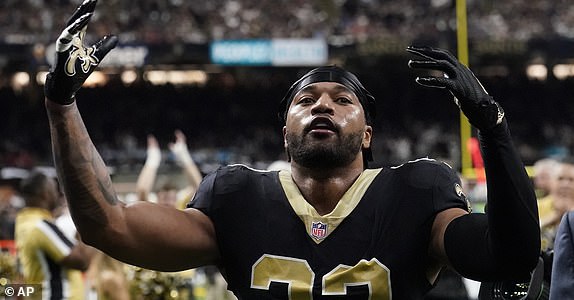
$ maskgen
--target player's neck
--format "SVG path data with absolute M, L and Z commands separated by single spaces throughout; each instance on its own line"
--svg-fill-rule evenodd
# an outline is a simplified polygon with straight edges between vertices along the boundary
M 361 160 L 361 164 L 351 164 L 345 167 L 329 169 L 327 170 L 323 169 L 319 170 L 306 168 L 293 163 L 292 166 L 292 177 L 306 201 L 311 204 L 320 215 L 324 215 L 329 213 L 334 209 L 341 198 L 351 186 L 364 170 Z

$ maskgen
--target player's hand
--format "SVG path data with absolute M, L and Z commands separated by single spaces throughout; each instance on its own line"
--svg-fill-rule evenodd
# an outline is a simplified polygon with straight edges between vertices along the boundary
M 68 21 L 66 27 L 59 36 L 56 45 L 56 57 L 55 62 L 46 78 L 45 89 L 45 96 L 50 100 L 57 103 L 65 105 L 73 102 L 75 94 L 108 52 L 115 47 L 118 41 L 117 37 L 112 35 L 104 37 L 91 46 L 86 46 L 82 43 L 86 33 L 87 26 L 94 12 L 97 0 L 85 0 L 76 10 L 72 16 Z
M 488 130 L 501 123 L 504 117 L 504 112 L 500 106 L 487 92 L 469 68 L 459 62 L 452 54 L 445 50 L 426 47 L 418 47 L 410 46 L 405 50 L 418 56 L 423 59 L 417 60 L 410 60 L 408 64 L 410 68 L 429 69 L 436 70 L 444 72 L 444 77 L 435 77 L 431 76 L 423 77 L 417 77 L 416 82 L 424 86 L 438 88 L 447 88 L 454 96 L 455 102 L 466 116 L 471 124 L 480 130 Z
M 169 148 L 175 157 L 176 162 L 182 167 L 188 165 L 192 163 L 192 158 L 190 154 L 187 145 L 186 138 L 181 130 L 175 130 L 175 142 L 168 145 Z

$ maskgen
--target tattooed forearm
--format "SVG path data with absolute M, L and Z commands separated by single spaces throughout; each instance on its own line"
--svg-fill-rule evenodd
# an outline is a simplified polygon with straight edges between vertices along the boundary
M 110 205 L 115 206 L 119 203 L 116 197 L 106 166 L 94 146 L 89 136 L 77 109 L 75 103 L 65 107 L 57 107 L 53 104 L 47 103 L 54 159 L 55 164 L 67 198 L 72 215 L 80 230 L 84 227 L 89 230 L 98 229 L 109 224 L 109 215 L 113 210 Z
M 100 179 L 98 183 L 102 195 L 107 202 L 112 205 L 117 205 L 119 201 L 116 197 L 115 191 L 111 180 L 109 176 L 106 168 L 96 168 L 96 172 L 101 173 L 96 176 Z M 94 147 L 94 153 L 98 158 L 99 156 Z

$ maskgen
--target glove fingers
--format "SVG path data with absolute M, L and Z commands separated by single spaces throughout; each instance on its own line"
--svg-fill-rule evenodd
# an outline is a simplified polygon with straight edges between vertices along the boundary
M 105 36 L 99 41 L 95 44 L 95 50 L 96 48 L 94 55 L 101 61 L 105 56 L 110 51 L 116 46 L 118 42 L 118 38 L 114 35 L 109 35 L 111 36 Z
M 66 26 L 68 26 L 74 23 L 78 19 L 82 16 L 88 13 L 93 13 L 95 9 L 97 1 L 98 0 L 85 0 L 76 10 L 72 16 L 69 19 Z
M 445 60 L 452 61 L 453 57 L 448 51 L 440 49 L 437 49 L 429 47 L 420 47 L 411 46 L 407 47 L 406 51 L 419 56 L 427 58 L 431 60 Z
M 408 46 L 406 49 L 407 52 L 414 54 L 418 56 L 426 58 L 431 60 L 435 60 L 435 58 L 436 54 L 433 54 L 434 52 L 433 48 L 429 47 L 422 47 Z
M 445 62 L 438 61 L 418 60 L 411 60 L 407 63 L 409 67 L 415 69 L 422 69 L 439 70 L 445 72 L 449 71 L 449 68 Z
M 429 47 L 424 47 L 408 46 L 406 49 L 407 53 L 408 52 L 422 57 L 429 58 L 431 57 L 426 54 L 430 51 L 431 48 Z
M 434 65 L 430 63 L 422 63 L 422 61 L 413 60 L 409 61 L 409 67 L 414 68 L 434 69 L 442 71 L 448 74 L 448 76 L 452 78 L 456 76 L 456 67 L 459 63 L 457 59 L 452 54 L 445 50 L 428 47 L 418 47 L 408 46 L 407 51 L 416 55 L 421 56 L 428 59 L 436 64 Z
M 446 88 L 450 85 L 449 82 L 448 78 L 431 77 L 418 77 L 414 80 L 419 84 L 427 87 L 440 88 Z
M 74 35 L 81 31 L 85 32 L 87 30 L 87 26 L 93 14 L 94 13 L 87 13 L 83 15 L 82 15 L 79 19 L 67 28 L 71 35 Z
M 84 28 L 86 28 L 89 21 L 91 17 L 91 14 L 84 14 L 73 23 L 68 26 L 64 29 L 60 35 L 57 40 L 57 51 L 60 52 L 68 50 L 71 45 L 71 41 L 78 32 Z

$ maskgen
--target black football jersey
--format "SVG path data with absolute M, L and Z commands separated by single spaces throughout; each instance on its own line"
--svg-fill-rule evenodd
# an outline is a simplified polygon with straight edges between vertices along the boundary
M 223 167 L 206 177 L 189 206 L 203 211 L 213 222 L 222 259 L 220 268 L 228 283 L 228 287 L 240 299 L 420 299 L 431 287 L 424 273 L 429 262 L 428 251 L 431 227 L 436 213 L 454 207 L 469 209 L 457 175 L 447 164 L 428 159 L 420 159 L 397 167 L 365 170 L 345 194 L 331 213 L 321 216 L 303 197 L 292 179 L 289 171 L 260 171 L 241 165 Z

